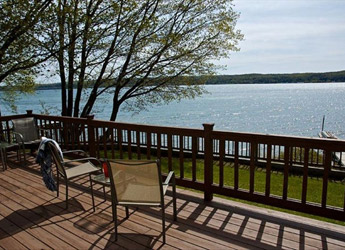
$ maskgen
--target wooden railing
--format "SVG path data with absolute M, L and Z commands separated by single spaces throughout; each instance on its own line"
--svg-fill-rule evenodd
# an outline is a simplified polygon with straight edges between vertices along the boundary
M 203 191 L 205 200 L 210 202 L 215 194 L 227 196 L 327 217 L 345 221 L 345 208 L 344 183 L 338 183 L 337 195 L 331 192 L 328 187 L 334 182 L 345 178 L 344 167 L 333 161 L 334 152 L 345 153 L 345 141 L 327 139 L 269 135 L 223 131 L 213 131 L 213 124 L 203 124 L 204 129 L 197 129 L 143 125 L 96 120 L 91 116 L 84 118 L 39 115 L 29 112 L 25 115 L 1 117 L 3 134 L 8 138 L 11 132 L 10 120 L 27 116 L 34 116 L 39 126 L 48 129 L 50 136 L 54 139 L 65 149 L 83 149 L 88 151 L 90 155 L 102 158 L 113 158 L 146 159 L 159 158 L 162 162 L 164 170 L 175 170 L 178 185 Z M 320 197 L 312 197 L 315 189 L 320 189 Z M 297 188 L 297 194 L 289 191 Z M 315 178 L 319 179 L 315 187 Z M 333 205 L 335 196 L 337 205 Z

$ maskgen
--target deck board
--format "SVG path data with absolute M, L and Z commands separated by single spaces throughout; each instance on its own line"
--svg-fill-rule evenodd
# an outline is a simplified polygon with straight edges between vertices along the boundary
M 166 197 L 166 244 L 163 244 L 161 234 L 161 220 L 159 208 L 141 208 L 137 210 L 130 209 L 131 216 L 126 221 L 124 208 L 118 207 L 119 230 L 118 241 L 115 242 L 110 200 L 104 201 L 100 185 L 96 185 L 96 212 L 93 213 L 90 193 L 88 191 L 89 183 L 87 178 L 77 178 L 76 185 L 70 186 L 70 205 L 68 210 L 65 209 L 65 187 L 61 184 L 60 197 L 56 197 L 56 193 L 51 192 L 44 187 L 39 171 L 39 166 L 33 163 L 34 159 L 30 157 L 31 164 L 25 168 L 14 161 L 6 171 L 0 173 L 0 249 L 29 249 L 38 248 L 47 249 L 51 248 L 60 249 L 153 249 L 264 249 L 273 248 L 294 249 L 298 248 L 315 249 L 338 249 L 345 248 L 345 227 L 322 222 L 256 207 L 222 199 L 215 197 L 213 202 L 204 203 L 201 194 L 186 190 L 178 189 L 177 207 L 178 211 L 178 221 L 174 223 L 172 215 L 173 211 L 170 195 Z

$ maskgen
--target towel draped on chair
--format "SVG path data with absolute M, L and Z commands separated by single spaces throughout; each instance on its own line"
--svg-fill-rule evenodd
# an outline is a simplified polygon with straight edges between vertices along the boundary
M 47 142 L 53 142 L 56 146 L 58 148 L 61 159 L 63 159 L 63 155 L 61 150 L 59 146 L 55 140 L 44 137 L 42 137 L 41 143 L 40 143 L 37 156 L 36 159 L 36 163 L 40 164 L 41 168 L 41 172 L 43 180 L 43 181 L 48 189 L 52 191 L 57 191 L 57 185 L 53 176 L 53 173 L 51 168 L 52 164 L 52 156 L 48 146 L 47 147 Z

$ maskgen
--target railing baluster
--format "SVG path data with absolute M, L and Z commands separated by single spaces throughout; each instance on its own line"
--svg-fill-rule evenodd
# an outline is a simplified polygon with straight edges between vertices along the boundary
M 49 120 L 49 135 L 44 134 L 44 136 L 50 136 L 48 137 L 52 138 L 53 128 L 52 130 L 53 125 L 52 127 L 52 122 L 53 121 Z
M 234 160 L 234 189 L 237 190 L 238 190 L 239 184 L 239 141 L 235 141 L 235 145 Z
M 99 132 L 99 128 L 97 128 L 99 127 L 95 128 L 96 132 L 96 139 L 95 137 L 96 141 L 96 145 L 97 157 L 100 158 L 100 139 Z
M 139 160 L 141 159 L 141 155 L 140 140 L 140 131 L 136 131 L 136 136 L 137 152 L 137 159 Z
M 35 123 L 37 127 L 42 128 L 43 128 L 42 121 L 42 119 L 35 119 Z M 39 135 L 42 136 L 42 130 L 39 130 Z
M 116 129 L 112 128 L 109 128 L 110 133 L 111 153 L 112 159 L 115 159 L 115 145 L 114 130 Z
M 150 160 L 151 158 L 151 133 L 149 132 L 146 133 L 146 139 L 147 145 L 146 149 L 147 147 L 147 159 Z
M 8 142 L 11 142 L 11 135 L 10 130 L 9 121 L 6 121 L 6 125 L 7 139 Z
M 212 188 L 213 180 L 213 142 L 212 133 L 214 125 L 215 124 L 203 124 L 204 128 L 204 183 L 205 187 L 204 194 L 204 200 L 207 201 L 211 201 L 213 198 Z
M 172 171 L 172 136 L 171 134 L 167 134 L 168 154 L 168 167 L 169 171 Z
M 271 166 L 272 146 L 273 145 L 269 144 L 267 146 L 266 170 L 266 181 L 265 192 L 265 196 L 268 197 L 270 196 L 270 192 L 271 174 Z
M 127 133 L 128 139 L 128 144 L 127 142 L 128 148 L 128 159 L 132 159 L 132 131 L 130 130 L 129 129 Z
M 77 148 L 80 149 L 81 149 L 80 137 L 81 137 L 83 129 L 83 125 L 82 124 L 78 124 L 75 126 L 78 126 L 78 130 L 76 131 L 77 135 L 76 137 L 77 141 Z
M 161 140 L 161 136 L 163 136 L 159 133 L 157 133 L 157 158 L 160 159 L 161 157 L 161 142 L 162 144 Z
M 69 138 L 70 136 L 71 140 L 72 149 L 75 149 L 75 133 L 77 132 L 75 126 L 73 122 L 71 122 L 70 125 L 70 133 Z
M 304 151 L 304 159 L 303 176 L 302 191 L 302 195 L 301 200 L 302 204 L 306 204 L 307 189 L 308 183 L 308 174 L 309 156 L 309 148 L 305 148 Z
M 179 137 L 180 148 L 179 151 L 179 158 L 180 174 L 180 178 L 183 179 L 184 177 L 184 154 L 183 150 L 184 150 L 183 146 L 184 146 L 183 136 L 181 134 Z
M 332 158 L 330 150 L 326 150 L 325 152 L 324 150 L 325 155 L 324 166 L 323 185 L 322 190 L 322 197 L 321 204 L 322 208 L 326 208 L 327 202 L 327 198 L 328 182 L 329 172 L 331 168 L 331 158 Z
M 220 140 L 219 143 L 219 186 L 222 187 L 224 186 L 224 164 L 225 146 L 225 142 L 224 140 Z
M 102 127 L 102 131 L 103 143 L 103 147 L 104 157 L 107 158 L 108 158 L 107 149 L 107 138 L 106 138 L 107 136 L 106 127 Z
M 68 150 L 69 149 L 67 137 L 68 137 L 68 127 L 67 122 L 63 122 L 63 139 L 64 137 L 63 142 L 63 147 Z
M 288 186 L 289 168 L 289 164 L 290 164 L 289 160 L 290 150 L 289 146 L 286 146 L 285 144 L 284 149 L 284 173 L 283 190 L 283 200 L 287 200 Z
M 53 140 L 54 138 L 55 140 L 56 141 L 59 143 L 60 143 L 59 136 L 57 128 L 57 123 L 56 125 L 57 121 L 55 121 L 53 122 L 53 126 L 55 137 L 55 138 L 51 135 Z
M 94 117 L 93 115 L 89 115 L 90 116 L 87 116 L 88 134 L 88 147 L 90 156 L 95 157 L 96 155 L 95 135 L 94 127 L 92 125 L 92 121 Z
M 254 187 L 255 169 L 255 164 L 256 160 L 255 157 L 257 149 L 257 143 L 255 142 L 251 142 L 250 147 L 250 181 L 249 192 L 252 194 L 254 191 Z
M 198 146 L 197 141 L 197 137 L 193 136 L 192 139 L 192 179 L 195 183 L 196 179 L 196 166 L 197 150 Z
M 122 139 L 122 129 L 117 128 L 117 132 L 118 144 L 119 149 L 120 159 L 123 159 L 123 154 Z

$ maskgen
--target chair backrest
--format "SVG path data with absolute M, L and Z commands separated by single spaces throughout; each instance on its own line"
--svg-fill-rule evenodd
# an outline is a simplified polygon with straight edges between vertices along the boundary
M 63 165 L 63 159 L 61 159 L 61 157 L 59 153 L 59 151 L 56 146 L 55 146 L 53 142 L 47 142 L 47 146 L 48 146 L 51 152 L 52 157 L 55 164 L 57 168 L 57 171 L 59 171 L 59 173 L 65 177 L 66 177 L 66 173 L 65 169 Z
M 35 119 L 32 117 L 26 117 L 28 118 L 24 118 L 16 119 L 12 120 L 13 126 L 13 131 L 21 134 L 23 137 L 24 142 L 34 141 L 35 140 L 39 139 L 38 129 L 36 125 Z M 16 138 L 18 142 L 18 140 L 20 138 Z
M 145 160 L 108 160 L 109 175 L 112 189 L 112 195 L 116 202 L 150 203 L 161 203 L 163 198 L 162 181 L 159 161 Z

